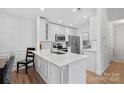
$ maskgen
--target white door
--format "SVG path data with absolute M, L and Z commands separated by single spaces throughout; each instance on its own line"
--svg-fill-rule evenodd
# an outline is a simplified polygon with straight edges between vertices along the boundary
M 124 60 L 124 31 L 115 31 L 115 38 L 114 42 L 115 40 L 114 45 L 114 58 L 117 60 Z

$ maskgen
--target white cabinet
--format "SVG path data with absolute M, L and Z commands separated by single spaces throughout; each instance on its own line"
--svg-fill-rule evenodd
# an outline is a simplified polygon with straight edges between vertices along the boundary
M 96 52 L 90 51 L 86 51 L 85 50 L 84 55 L 87 55 L 88 56 L 86 66 L 87 70 L 94 72 L 96 72 Z
M 61 77 L 60 79 L 61 76 L 61 72 L 60 74 L 61 70 L 61 69 L 57 67 L 57 66 L 50 63 L 49 62 L 48 69 L 48 75 L 49 83 L 56 84 L 60 84 L 61 82 Z
M 98 17 L 94 16 L 90 18 L 89 23 L 89 39 L 92 41 L 97 40 L 97 36 L 98 38 L 97 33 L 97 18 Z
M 35 65 L 36 71 L 40 74 L 38 75 L 42 76 L 42 78 L 46 81 L 47 81 L 48 73 L 48 62 L 47 61 L 43 59 L 38 56 L 36 56 L 35 59 Z
M 65 28 L 65 40 L 68 41 L 68 36 L 71 35 L 71 30 L 67 28 Z
M 68 35 L 70 35 L 75 36 L 76 35 L 76 31 L 70 28 L 64 27 L 65 26 L 61 26 L 54 24 L 53 24 L 49 22 L 45 19 L 43 19 L 39 17 L 37 17 L 37 48 L 39 48 L 39 41 L 55 41 L 55 36 L 56 34 L 60 34 L 65 35 L 66 39 L 67 42 L 68 40 Z
M 47 77 L 48 75 L 48 62 L 45 60 L 41 58 L 40 59 L 40 69 L 43 74 Z
M 52 24 L 48 24 L 48 40 L 51 41 L 55 41 L 55 34 L 57 31 L 57 30 L 56 26 Z
M 48 26 L 48 40 L 51 41 L 55 41 L 55 36 L 56 34 L 60 34 L 65 35 L 65 28 L 64 27 L 52 24 L 49 23 Z
M 46 62 L 48 61 L 38 56 L 36 56 L 35 59 L 35 66 L 36 70 L 42 78 L 46 83 L 55 84 L 60 84 L 61 82 L 61 71 L 62 69 L 58 67 L 57 66 L 52 64 L 48 62 Z M 66 78 L 64 75 L 64 80 Z M 63 72 L 66 73 L 68 72 Z M 68 81 L 63 81 L 66 82 Z
M 39 37 L 40 42 L 41 41 L 45 41 L 46 39 L 46 20 L 42 19 L 40 19 L 40 23 L 39 26 L 40 24 L 39 29 L 39 35 L 38 33 Z
M 65 35 L 65 27 L 59 26 L 59 34 Z
M 46 41 L 46 20 L 44 19 L 39 18 L 41 17 L 37 17 L 37 46 L 36 44 L 37 50 L 40 50 L 40 42 L 42 41 Z
M 77 34 L 76 31 L 70 28 L 65 28 L 65 35 L 66 41 L 68 41 L 68 37 L 69 35 L 74 36 L 78 35 Z
M 69 84 L 67 83 L 74 84 L 79 84 L 86 83 L 86 72 L 85 68 L 86 56 L 83 58 L 79 60 L 79 57 L 76 61 L 75 59 L 71 64 L 70 61 L 68 64 L 60 65 L 57 63 L 59 61 L 58 58 L 61 58 L 56 55 L 56 57 L 55 59 L 55 55 L 47 54 L 46 56 L 43 54 L 39 54 L 39 52 L 35 52 L 36 55 L 35 60 L 35 64 L 36 70 L 44 81 L 49 84 Z M 67 57 L 67 61 L 65 60 L 63 60 L 67 62 L 68 62 L 68 58 Z M 71 57 L 71 58 L 75 56 L 75 55 Z M 65 58 L 64 55 L 63 58 Z M 50 58 L 53 57 L 53 59 Z M 69 57 L 70 56 L 66 56 L 68 57 Z M 77 55 L 76 57 L 78 57 Z M 62 62 L 61 60 L 60 62 Z
M 53 64 L 49 62 L 41 57 L 37 56 L 35 56 L 35 66 L 36 70 L 45 82 L 51 84 L 57 84 L 66 83 L 67 85 L 68 81 L 68 67 L 66 66 L 61 68 L 56 66 L 56 65 Z
M 58 34 L 65 35 L 65 40 L 68 41 L 68 36 L 70 35 L 74 36 L 77 35 L 75 30 L 73 30 L 73 29 L 60 26 L 52 24 L 49 23 L 48 26 L 48 40 L 51 41 L 55 41 L 55 35 Z
M 38 73 L 40 73 L 40 61 L 38 56 L 35 56 L 35 68 Z

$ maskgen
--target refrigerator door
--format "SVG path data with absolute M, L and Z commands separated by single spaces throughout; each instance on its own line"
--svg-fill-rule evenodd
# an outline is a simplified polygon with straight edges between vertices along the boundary
M 69 45 L 71 48 L 71 52 L 74 53 L 80 54 L 80 37 L 78 36 L 69 36 Z

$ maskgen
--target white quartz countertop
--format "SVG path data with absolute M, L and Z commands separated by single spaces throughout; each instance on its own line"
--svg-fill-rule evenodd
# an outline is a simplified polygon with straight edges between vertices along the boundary
M 84 55 L 81 55 L 73 53 L 68 53 L 68 52 L 65 54 L 60 55 L 53 53 L 49 52 L 51 51 L 47 49 L 43 49 L 39 51 L 35 51 L 32 53 L 36 53 L 34 54 L 40 57 L 41 57 L 49 62 L 51 62 L 51 63 L 56 65 L 60 67 L 70 64 L 74 62 L 78 62 L 78 60 L 81 60 L 88 57 Z
M 84 49 L 84 52 L 97 52 L 97 49 L 90 48 L 88 49 Z

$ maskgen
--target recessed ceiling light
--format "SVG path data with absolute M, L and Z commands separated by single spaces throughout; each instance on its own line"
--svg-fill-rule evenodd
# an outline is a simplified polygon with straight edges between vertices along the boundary
M 44 11 L 44 8 L 40 8 L 41 11 Z
M 87 18 L 86 14 L 84 17 L 85 18 Z
M 76 12 L 76 9 L 74 7 L 73 12 Z
M 59 23 L 63 22 L 61 21 L 63 20 L 59 20 Z
M 69 25 L 72 26 L 72 24 Z

